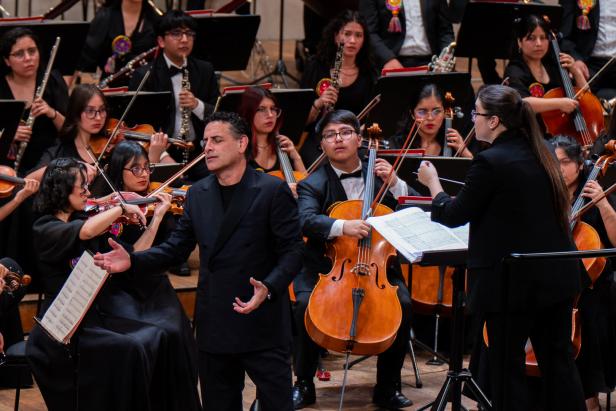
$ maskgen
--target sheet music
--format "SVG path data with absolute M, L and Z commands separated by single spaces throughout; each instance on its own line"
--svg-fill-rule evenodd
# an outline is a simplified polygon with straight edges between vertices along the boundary
M 108 276 L 107 272 L 94 265 L 92 256 L 88 251 L 84 251 L 59 293 L 39 323 L 50 336 L 59 342 L 67 344 L 79 325 Z
M 416 207 L 411 207 L 383 216 L 367 218 L 367 222 L 373 227 L 404 256 L 411 262 L 416 262 L 421 260 L 423 252 L 441 250 L 458 250 L 468 248 L 468 224 L 453 230 L 430 220 L 430 214 Z

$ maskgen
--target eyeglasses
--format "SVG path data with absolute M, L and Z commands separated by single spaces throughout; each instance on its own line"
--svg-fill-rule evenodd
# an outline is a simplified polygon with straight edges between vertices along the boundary
M 38 51 L 39 50 L 35 47 L 30 47 L 32 48 L 22 49 L 17 51 L 9 54 L 9 56 L 11 56 L 19 60 L 23 60 L 26 56 L 27 53 L 29 57 L 33 57 L 37 55 Z
M 172 39 L 177 40 L 181 40 L 184 34 L 189 39 L 194 39 L 196 35 L 196 32 L 192 30 L 181 30 L 177 29 L 179 30 L 173 30 L 166 32 L 166 35 L 170 36 Z
M 475 111 L 477 110 L 472 110 L 471 113 L 471 117 L 473 122 L 475 122 L 478 115 L 479 116 L 483 116 L 488 117 L 492 116 L 491 114 L 487 113 L 482 113 Z
M 331 143 L 331 142 L 335 141 L 338 136 L 343 140 L 348 140 L 355 134 L 355 130 L 354 130 L 350 128 L 345 128 L 338 131 L 332 131 L 334 130 L 327 131 L 322 134 L 322 138 L 326 141 Z
M 435 108 L 431 110 L 425 109 L 421 109 L 415 110 L 415 117 L 421 119 L 428 117 L 430 113 L 431 114 L 433 118 L 443 114 L 444 110 L 441 108 Z
M 260 107 L 258 108 L 257 108 L 256 112 L 259 113 L 266 115 L 270 114 L 270 113 L 278 117 L 281 115 L 282 111 L 283 110 L 277 107 Z
M 79 195 L 80 193 L 80 196 L 86 197 L 89 192 L 89 185 L 87 184 L 82 184 L 84 185 L 76 186 L 74 187 L 80 189 Z
M 150 166 L 141 167 L 139 166 L 135 166 L 128 168 L 124 168 L 124 170 L 131 171 L 131 172 L 135 177 L 139 177 L 140 175 L 144 174 L 148 175 L 152 173 L 152 170 Z
M 107 112 L 105 107 L 101 107 L 100 109 L 86 108 L 83 112 L 88 119 L 95 119 L 96 115 L 100 115 L 101 118 L 106 116 Z

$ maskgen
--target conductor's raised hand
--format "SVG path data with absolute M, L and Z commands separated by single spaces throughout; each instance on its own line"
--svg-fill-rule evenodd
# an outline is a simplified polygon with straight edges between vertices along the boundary
M 110 273 L 114 273 L 123 272 L 129 269 L 131 265 L 130 256 L 126 250 L 119 244 L 111 238 L 107 239 L 112 249 L 113 250 L 103 254 L 99 253 L 95 254 L 93 258 L 94 260 L 94 264 Z
M 418 170 L 418 181 L 422 184 L 428 187 L 438 181 L 438 174 L 436 169 L 432 163 L 428 161 L 422 161 Z
M 233 309 L 237 312 L 241 314 L 248 314 L 253 311 L 257 309 L 266 299 L 268 295 L 269 291 L 267 287 L 261 282 L 251 277 L 250 280 L 250 284 L 253 285 L 253 295 L 251 299 L 247 302 L 242 301 L 237 297 L 235 298 L 235 302 L 233 302 Z

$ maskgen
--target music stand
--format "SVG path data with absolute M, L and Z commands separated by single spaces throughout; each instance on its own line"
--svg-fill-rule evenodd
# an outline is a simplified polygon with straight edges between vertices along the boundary
M 7 155 L 16 131 L 24 111 L 26 102 L 17 100 L 0 100 L 0 155 L 1 163 L 13 166 L 12 165 L 12 161 L 7 161 Z
M 276 63 L 275 67 L 271 72 L 264 75 L 259 78 L 254 80 L 254 84 L 260 83 L 261 81 L 274 75 L 279 75 L 281 78 L 285 88 L 289 88 L 287 80 L 285 76 L 287 76 L 294 81 L 299 84 L 299 80 L 290 74 L 289 74 L 283 59 L 283 42 L 284 20 L 284 0 L 280 0 L 279 27 L 278 50 L 278 59 Z
M 299 140 L 304 128 L 314 97 L 314 91 L 311 89 L 271 89 L 270 91 L 276 97 L 279 106 L 282 110 L 283 122 L 279 133 L 288 136 L 296 145 Z M 229 93 L 224 95 L 221 99 L 219 106 L 220 111 L 228 111 L 237 112 L 243 93 Z
M 124 121 L 128 126 L 132 126 L 140 124 L 149 124 L 153 126 L 154 130 L 160 130 L 167 124 L 168 120 L 171 101 L 171 94 L 169 91 L 159 92 L 153 92 L 141 91 L 135 100 Z M 109 116 L 118 119 L 122 116 L 127 105 L 136 92 L 130 92 L 114 93 L 105 96 L 107 101 Z
M 405 73 L 404 75 L 379 77 L 374 95 L 381 94 L 381 102 L 368 114 L 368 124 L 375 122 L 379 124 L 383 131 L 383 136 L 389 137 L 395 134 L 400 126 L 409 115 L 410 103 L 410 96 L 415 96 L 419 94 L 422 88 L 428 84 L 435 84 L 443 93 L 450 92 L 455 99 L 454 106 L 460 106 L 465 114 L 465 121 L 470 121 L 470 112 L 474 107 L 474 93 L 470 82 L 471 80 L 469 73 L 439 73 L 430 72 L 426 73 Z
M 74 74 L 78 62 L 81 56 L 81 51 L 85 43 L 90 24 L 89 22 L 55 21 L 29 22 L 24 24 L 23 22 L 11 22 L 3 23 L 0 18 L 0 36 L 12 29 L 18 27 L 23 27 L 32 30 L 39 40 L 40 54 L 45 62 L 46 62 L 56 37 L 60 37 L 61 41 L 54 64 L 54 69 L 58 70 L 61 74 L 66 76 Z
M 452 325 L 451 352 L 449 363 L 449 370 L 445 381 L 434 401 L 418 409 L 418 411 L 426 410 L 429 408 L 433 411 L 444 411 L 448 402 L 452 403 L 451 411 L 459 411 L 463 408 L 461 404 L 462 388 L 462 381 L 466 384 L 475 397 L 478 403 L 486 410 L 492 410 L 492 404 L 472 377 L 471 372 L 463 367 L 464 325 L 465 304 L 464 295 L 467 250 L 425 251 L 419 264 L 423 266 L 454 266 L 453 278 Z

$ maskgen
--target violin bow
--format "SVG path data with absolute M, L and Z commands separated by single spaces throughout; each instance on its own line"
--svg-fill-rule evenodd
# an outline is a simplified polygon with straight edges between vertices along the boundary
M 179 170 L 163 183 L 155 190 L 148 194 L 146 197 L 152 197 L 163 191 L 169 185 L 180 177 L 187 171 L 194 166 L 205 157 L 205 153 L 203 152 L 188 163 L 181 169 Z
M 612 56 L 597 72 L 593 77 L 589 79 L 585 85 L 578 90 L 578 91 L 573 98 L 578 99 L 580 96 L 582 94 L 589 90 L 590 88 L 591 83 L 595 81 L 598 76 L 616 59 L 616 56 Z

